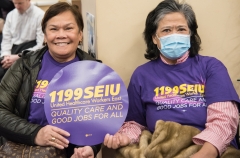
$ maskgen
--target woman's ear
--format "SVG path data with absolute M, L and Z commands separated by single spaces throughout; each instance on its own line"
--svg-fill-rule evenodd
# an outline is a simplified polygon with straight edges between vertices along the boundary
M 47 41 L 46 39 L 46 35 L 44 33 L 44 37 L 43 46 L 46 46 L 47 44 L 46 40 Z
M 83 42 L 83 32 L 81 30 L 79 33 L 79 41 L 82 42 Z
M 153 43 L 157 45 L 158 44 L 158 40 L 160 40 L 155 36 L 157 35 L 152 35 L 152 37 Z

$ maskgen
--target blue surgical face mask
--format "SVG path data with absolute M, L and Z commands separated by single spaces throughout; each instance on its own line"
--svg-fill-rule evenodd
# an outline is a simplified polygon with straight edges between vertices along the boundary
M 160 40 L 161 48 L 162 49 L 159 49 L 163 56 L 164 56 L 169 59 L 174 60 L 175 60 L 181 57 L 187 52 L 190 47 L 190 35 L 176 34 L 172 34 L 170 35 L 164 36 L 160 38 L 157 38 Z

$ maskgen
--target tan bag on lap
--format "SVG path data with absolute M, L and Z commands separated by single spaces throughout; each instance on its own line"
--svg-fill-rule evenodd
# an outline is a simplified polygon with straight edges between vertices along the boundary
M 6 141 L 5 144 L 0 147 L 0 157 L 3 158 L 66 158 L 66 155 L 65 150 L 61 150 L 53 147 L 32 146 L 16 143 L 10 141 Z

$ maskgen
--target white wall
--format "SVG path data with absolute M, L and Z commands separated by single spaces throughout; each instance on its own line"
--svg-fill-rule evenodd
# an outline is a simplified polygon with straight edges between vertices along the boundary
M 86 13 L 88 12 L 95 16 L 95 20 L 96 18 L 96 0 L 81 0 L 82 6 L 82 13 L 84 24 L 83 39 L 84 37 L 83 46 L 83 50 L 87 52 L 88 52 L 88 43 L 87 30 L 87 26 Z M 96 36 L 96 54 L 98 54 L 98 48 L 97 50 L 98 40 Z M 95 32 L 97 36 L 97 31 L 95 28 Z M 96 21 L 95 22 L 96 24 Z
M 47 10 L 49 6 L 56 3 L 61 1 L 62 2 L 67 2 L 71 3 L 71 0 L 31 0 L 31 4 L 32 3 L 37 6 L 44 10 L 45 12 Z
M 144 0 L 118 0 L 113 2 L 112 0 L 102 0 L 97 2 L 97 12 L 98 50 L 99 58 L 106 64 L 113 68 L 122 78 L 126 86 L 127 86 L 131 75 L 134 69 L 139 65 L 146 62 L 143 56 L 145 49 L 145 45 L 142 37 L 142 33 L 144 28 L 144 24 L 145 18 L 150 9 L 152 9 L 160 0 L 151 0 L 151 2 Z
M 58 2 L 60 1 L 58 0 L 54 0 L 48 1 L 50 0 L 34 0 L 30 2 L 32 2 L 32 3 L 38 6 L 49 6 Z
M 194 11 L 195 10 L 199 26 L 199 34 L 202 40 L 202 51 L 199 53 L 201 54 L 215 57 L 224 63 L 227 68 L 233 83 L 239 95 L 240 95 L 240 82 L 237 82 L 237 79 L 240 79 L 240 8 L 240 0 L 217 0 L 205 1 L 193 0 L 187 0 L 193 7 Z

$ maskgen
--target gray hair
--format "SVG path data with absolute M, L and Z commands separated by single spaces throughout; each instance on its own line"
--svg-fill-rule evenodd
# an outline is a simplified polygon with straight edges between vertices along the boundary
M 181 3 L 180 4 L 178 0 L 165 0 L 160 3 L 159 3 L 157 7 L 148 14 L 145 25 L 144 35 L 144 39 L 147 45 L 147 48 L 145 56 L 146 59 L 153 60 L 159 57 L 159 51 L 155 44 L 152 41 L 152 36 L 156 34 L 156 31 L 158 27 L 159 22 L 168 14 L 177 12 L 183 14 L 187 22 L 190 32 L 190 43 L 191 41 L 190 54 L 189 52 L 190 57 L 197 55 L 200 49 L 201 40 L 197 32 L 198 25 L 196 19 L 195 14 L 191 6 L 185 2 Z
M 182 5 L 176 5 L 179 3 L 169 3 L 168 7 L 166 7 L 160 10 L 159 11 L 158 9 L 156 14 L 158 14 L 157 17 L 154 22 L 155 25 L 158 26 L 158 24 L 165 16 L 165 15 L 176 12 L 181 13 L 184 15 L 187 22 L 189 29 L 194 20 L 195 14 L 193 11 L 191 6 L 184 2 L 184 3 L 180 4 Z M 177 0 L 176 0 L 177 2 L 179 1 Z

